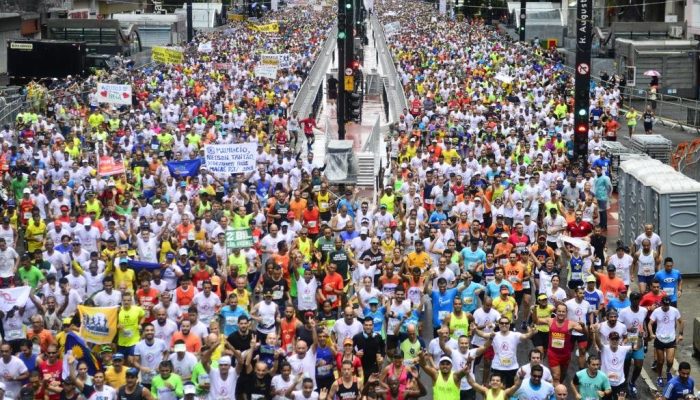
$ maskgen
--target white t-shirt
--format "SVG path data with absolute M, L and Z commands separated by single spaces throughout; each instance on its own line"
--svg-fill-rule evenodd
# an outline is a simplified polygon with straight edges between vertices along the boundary
M 656 322 L 656 338 L 663 343 L 670 343 L 676 340 L 676 321 L 681 318 L 681 315 L 677 308 L 670 306 L 668 311 L 663 311 L 663 307 L 656 308 L 652 313 L 650 317 L 650 321 Z
M 178 327 L 176 323 L 170 319 L 166 317 L 165 324 L 161 326 L 159 322 L 155 319 L 152 323 L 154 327 L 155 333 L 155 337 L 169 343 L 171 339 L 173 334 L 178 331 Z
M 621 385 L 625 379 L 624 362 L 627 354 L 632 348 L 632 346 L 626 345 L 622 345 L 618 346 L 617 350 L 613 351 L 610 345 L 605 344 L 601 349 L 601 371 L 608 376 L 611 386 L 615 387 Z
M 8 379 L 9 378 L 16 378 L 20 375 L 28 371 L 28 370 L 23 361 L 21 361 L 17 356 L 11 356 L 10 361 L 7 363 L 0 357 L 0 382 L 4 382 L 6 389 L 6 396 L 17 399 L 22 386 L 21 382 Z
M 468 358 L 476 359 L 477 348 L 473 349 L 469 349 L 466 354 L 462 354 L 459 350 L 453 349 L 451 353 L 452 365 L 452 371 L 455 372 L 461 370 L 465 367 Z M 466 377 L 463 377 L 460 382 L 460 391 L 463 391 L 472 389 L 468 382 Z M 473 362 L 471 368 L 469 372 L 473 375 L 474 367 Z
M 291 374 L 287 381 L 284 380 L 281 374 L 277 374 L 272 378 L 271 383 L 274 392 L 286 391 L 290 387 L 294 384 L 295 378 Z M 277 395 L 273 397 L 273 400 L 288 400 L 283 394 L 281 395 Z
M 493 342 L 493 347 L 495 354 L 492 364 L 492 369 L 497 370 L 514 370 L 519 368 L 517 357 L 517 348 L 520 342 L 521 333 L 517 332 L 509 332 L 505 335 L 500 332 L 495 335 Z
M 216 400 L 233 399 L 235 396 L 236 385 L 238 378 L 238 373 L 234 367 L 230 367 L 227 378 L 223 381 L 219 369 L 211 367 L 209 375 L 210 381 L 210 390 L 207 396 L 207 400 Z
M 639 307 L 639 310 L 635 313 L 630 306 L 621 310 L 619 313 L 618 321 L 622 323 L 626 326 L 628 335 L 628 344 L 633 345 L 640 336 L 643 331 L 644 324 L 648 311 L 645 307 Z
M 102 389 L 98 391 L 95 387 L 94 390 L 95 390 L 88 398 L 88 400 L 117 400 L 117 391 L 109 385 L 104 384 Z
M 500 317 L 500 313 L 492 307 L 488 313 L 484 311 L 483 306 L 474 311 L 473 315 L 475 324 L 480 327 L 485 327 L 482 331 L 486 333 L 494 332 L 494 328 L 496 324 L 496 322 Z M 482 346 L 487 340 L 478 335 L 474 335 L 472 339 L 471 344 L 475 346 Z
M 543 372 L 542 381 L 546 381 L 551 383 L 553 379 L 550 369 L 546 366 L 541 363 L 540 362 L 540 366 L 543 368 Z M 523 379 L 523 382 L 527 382 L 527 380 L 529 380 L 531 373 L 531 363 L 529 363 L 522 366 L 520 370 L 524 371 L 525 375 Z
M 362 324 L 357 319 L 353 319 L 353 321 L 349 326 L 345 321 L 342 317 L 336 321 L 331 331 L 336 334 L 336 342 L 339 348 L 342 348 L 343 342 L 346 338 L 353 338 L 357 334 L 361 333 L 363 330 Z
M 178 354 L 174 353 L 170 354 L 169 359 L 173 364 L 173 372 L 184 379 L 191 377 L 194 366 L 196 365 L 198 361 L 196 356 L 189 352 L 185 352 L 182 360 L 178 359 Z
M 299 390 L 296 390 L 292 392 L 292 399 L 295 400 L 318 400 L 319 398 L 319 394 L 313 390 L 308 398 L 303 395 L 303 391 Z
M 633 257 L 625 253 L 622 257 L 618 257 L 617 254 L 613 255 L 610 259 L 610 263 L 616 267 L 616 276 L 622 279 L 626 285 L 630 285 L 630 270 L 633 263 Z
M 566 300 L 565 304 L 567 308 L 567 319 L 572 321 L 579 322 L 585 325 L 587 322 L 587 315 L 590 309 L 590 305 L 588 301 L 584 300 L 580 303 L 577 302 L 576 299 L 571 299 L 567 301 Z M 583 334 L 576 331 L 572 333 L 575 336 L 582 336 Z
M 140 356 L 140 363 L 142 367 L 147 367 L 153 371 L 149 374 L 141 373 L 141 382 L 146 384 L 150 383 L 155 375 L 159 365 L 163 358 L 163 353 L 168 350 L 168 347 L 163 340 L 156 338 L 155 337 L 153 342 L 150 346 L 144 339 L 137 343 L 134 349 L 134 356 Z
M 298 376 L 299 374 L 303 374 L 305 378 L 307 377 L 312 379 L 314 383 L 314 388 L 316 388 L 315 372 L 316 364 L 316 357 L 314 352 L 310 348 L 302 359 L 299 357 L 298 352 L 287 358 L 287 359 L 292 369 L 292 376 Z M 301 389 L 301 383 L 298 384 L 297 389 Z
M 199 316 L 200 321 L 206 324 L 208 324 L 216 314 L 217 309 L 221 304 L 220 298 L 214 293 L 210 292 L 208 298 L 203 291 L 195 295 L 191 303 L 196 306 Z
M 614 326 L 615 327 L 610 327 L 608 322 L 601 322 L 598 334 L 600 335 L 601 342 L 606 345 L 610 343 L 608 338 L 610 333 L 615 332 L 619 334 L 621 338 L 627 337 L 627 330 L 626 326 L 618 320 Z
M 12 247 L 8 247 L 3 251 L 0 250 L 0 278 L 8 278 L 13 276 L 14 268 L 15 264 L 19 257 L 16 251 Z
M 112 290 L 112 293 L 110 294 L 103 290 L 96 294 L 93 298 L 95 305 L 99 307 L 105 307 L 116 306 L 120 304 L 121 300 L 121 292 L 117 290 Z
M 442 350 L 439 345 L 439 338 L 433 338 L 429 343 L 427 348 L 427 352 L 432 356 L 435 365 L 439 365 L 439 359 L 445 354 Z M 453 353 L 458 351 L 458 341 L 450 337 L 446 342 L 445 345 L 453 351 Z

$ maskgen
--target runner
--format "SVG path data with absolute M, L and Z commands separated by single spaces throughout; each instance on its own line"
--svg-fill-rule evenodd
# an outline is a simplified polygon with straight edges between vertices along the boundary
M 566 304 L 558 304 L 555 309 L 555 317 L 551 322 L 549 332 L 550 332 L 547 350 L 547 356 L 552 374 L 553 384 L 556 385 L 565 380 L 573 348 L 573 342 L 572 333 L 576 331 L 587 336 L 588 332 L 586 327 L 582 321 L 572 321 L 567 319 L 568 310 Z
M 673 307 L 671 297 L 663 296 L 661 307 L 657 308 L 652 312 L 647 327 L 649 333 L 650 331 L 650 339 L 654 341 L 655 355 L 657 363 L 656 367 L 657 377 L 657 384 L 661 389 L 664 384 L 664 379 L 662 375 L 664 364 L 666 365 L 666 384 L 672 379 L 671 370 L 675 357 L 676 347 L 683 339 L 683 335 L 684 323 L 677 308 Z M 653 323 L 656 323 L 656 330 L 653 329 Z

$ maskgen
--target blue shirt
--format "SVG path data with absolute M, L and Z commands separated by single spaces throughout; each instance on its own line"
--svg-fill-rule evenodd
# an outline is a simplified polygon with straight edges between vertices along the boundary
M 589 312 L 594 313 L 594 322 L 597 317 L 596 312 L 600 307 L 603 301 L 603 297 L 602 293 L 599 289 L 595 289 L 593 292 L 589 292 L 586 290 L 584 290 L 584 299 L 589 303 L 590 307 Z
M 480 262 L 486 264 L 486 253 L 479 247 L 476 251 L 472 251 L 470 247 L 466 247 L 461 250 L 460 254 L 463 258 L 464 266 L 467 270 L 471 271 L 475 268 L 471 265 Z
M 660 282 L 661 288 L 669 297 L 672 302 L 677 302 L 678 286 L 679 282 L 682 278 L 680 273 L 677 269 L 672 269 L 671 272 L 667 272 L 664 268 L 655 274 L 655 278 Z
M 348 232 L 344 230 L 339 234 L 339 235 L 341 239 L 345 242 L 351 241 L 355 238 L 360 236 L 360 233 L 354 230 L 352 232 Z
M 463 305 L 462 308 L 463 311 L 473 313 L 477 309 L 478 303 L 476 291 L 479 290 L 485 291 L 486 287 L 478 283 L 470 282 L 469 286 L 466 287 L 461 293 L 461 297 Z
M 384 326 L 383 326 L 385 319 L 386 308 L 382 306 L 383 307 L 378 307 L 376 311 L 372 312 L 370 308 L 366 307 L 363 311 L 364 316 L 366 317 L 368 316 L 372 318 L 374 323 L 373 331 L 383 336 L 383 330 Z
M 440 327 L 444 318 L 453 311 L 453 300 L 458 294 L 457 288 L 446 289 L 444 294 L 438 290 L 432 291 L 431 300 L 432 298 L 433 318 L 433 325 L 436 329 Z
M 500 285 L 506 285 L 509 289 L 510 295 L 514 295 L 514 289 L 510 282 L 509 283 L 506 279 L 502 279 L 501 283 L 497 283 L 494 281 L 488 283 L 486 287 L 486 294 L 493 299 L 496 299 L 500 294 Z
M 690 376 L 684 384 L 678 376 L 671 378 L 663 393 L 664 397 L 669 400 L 679 400 L 683 399 L 685 395 L 689 394 L 694 393 L 694 380 Z
M 232 310 L 231 306 L 227 305 L 222 307 L 219 314 L 223 320 L 224 335 L 228 337 L 231 334 L 238 331 L 238 318 L 242 315 L 246 315 L 249 319 L 250 317 L 246 310 L 239 306 Z
M 597 200 L 602 201 L 607 201 L 610 193 L 612 189 L 612 185 L 610 179 L 607 175 L 601 175 L 594 180 L 594 193 Z
M 355 208 L 353 202 L 344 198 L 342 198 L 342 199 L 338 201 L 337 210 L 339 212 L 341 208 L 344 204 L 345 205 L 347 209 L 347 214 L 351 216 L 354 219 L 356 215 L 355 212 Z
M 631 303 L 628 297 L 624 300 L 620 300 L 619 298 L 614 298 L 610 300 L 609 301 L 607 307 L 609 309 L 614 309 L 619 311 L 623 309 L 631 306 Z
M 444 212 L 440 211 L 435 211 L 430 215 L 429 220 L 430 225 L 439 226 L 439 222 L 444 221 L 442 220 L 447 220 L 447 216 Z

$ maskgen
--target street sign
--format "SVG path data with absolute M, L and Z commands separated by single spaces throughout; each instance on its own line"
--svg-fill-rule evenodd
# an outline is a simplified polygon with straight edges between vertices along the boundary
M 251 229 L 247 228 L 243 228 L 235 229 L 231 228 L 226 231 L 225 236 L 226 248 L 231 250 L 235 249 L 248 248 L 253 247 L 254 241 L 252 234 Z
M 577 72 L 582 75 L 585 75 L 589 74 L 590 70 L 589 65 L 585 63 L 581 63 L 577 65 Z
M 344 90 L 348 92 L 353 92 L 354 90 L 354 78 L 351 74 L 350 76 L 345 76 L 344 79 Z

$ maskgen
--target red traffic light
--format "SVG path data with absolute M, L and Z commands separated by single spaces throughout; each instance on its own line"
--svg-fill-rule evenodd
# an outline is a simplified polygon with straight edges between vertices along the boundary
M 360 64 L 358 60 L 353 60 L 350 65 L 352 69 L 357 70 L 360 66 Z
M 586 123 L 580 123 L 576 125 L 575 130 L 576 133 L 583 134 L 588 133 L 588 127 Z

